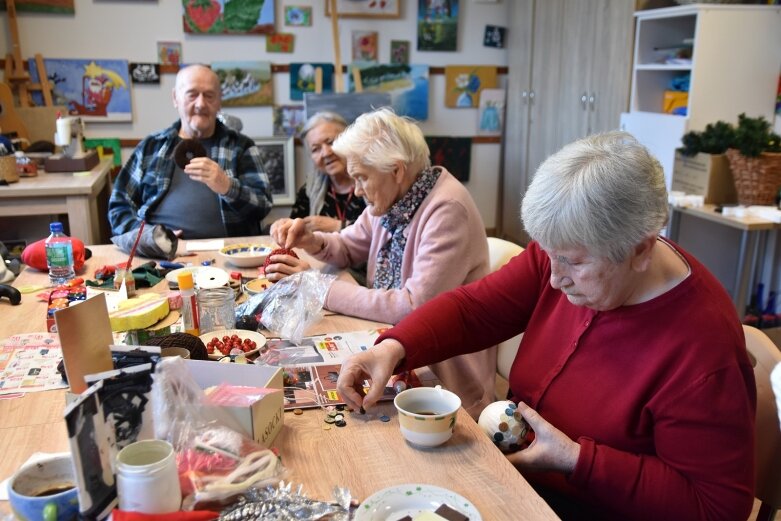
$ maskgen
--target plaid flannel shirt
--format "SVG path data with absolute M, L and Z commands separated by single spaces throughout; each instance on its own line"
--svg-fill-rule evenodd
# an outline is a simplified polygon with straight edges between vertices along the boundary
M 174 171 L 173 149 L 179 140 L 178 135 L 181 124 L 178 120 L 173 126 L 147 137 L 136 147 L 131 157 L 120 171 L 115 181 L 109 203 L 108 216 L 113 234 L 118 235 L 138 227 L 143 219 L 152 224 L 149 218 L 157 205 L 165 196 L 170 186 Z M 217 163 L 231 179 L 231 187 L 225 195 L 219 195 L 221 213 L 226 236 L 260 235 L 260 223 L 273 207 L 269 180 L 263 166 L 259 150 L 251 139 L 228 128 L 217 120 L 214 137 L 217 143 L 209 152 L 209 157 Z

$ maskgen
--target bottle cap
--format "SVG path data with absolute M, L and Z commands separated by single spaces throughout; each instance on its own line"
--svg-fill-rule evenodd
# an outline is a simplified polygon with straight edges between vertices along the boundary
M 63 232 L 63 226 L 61 222 L 54 222 L 50 223 L 50 232 L 55 233 L 59 233 Z
M 179 288 L 180 290 L 184 290 L 193 289 L 194 285 L 193 279 L 192 272 L 186 272 L 180 274 L 177 276 Z

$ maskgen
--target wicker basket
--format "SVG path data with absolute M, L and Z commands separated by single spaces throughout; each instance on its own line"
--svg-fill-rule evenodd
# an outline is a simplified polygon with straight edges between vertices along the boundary
M 762 153 L 759 157 L 753 158 L 744 156 L 736 149 L 729 149 L 726 153 L 735 183 L 739 204 L 746 205 L 774 205 L 781 188 L 781 153 Z
M 17 170 L 15 156 L 11 154 L 12 155 L 0 156 L 0 180 L 3 180 L 7 183 L 19 182 L 19 174 Z

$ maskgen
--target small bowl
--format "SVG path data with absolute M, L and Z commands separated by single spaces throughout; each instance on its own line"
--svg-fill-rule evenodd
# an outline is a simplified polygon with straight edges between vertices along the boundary
M 247 294 L 251 296 L 261 293 L 265 291 L 270 287 L 272 283 L 265 277 L 261 277 L 249 281 L 244 284 L 244 289 Z
M 237 329 L 230 329 L 228 330 L 217 330 L 204 334 L 200 335 L 200 338 L 206 346 L 214 337 L 221 339 L 225 336 L 231 336 L 235 334 L 242 340 L 248 338 L 256 342 L 256 349 L 244 352 L 244 356 L 253 355 L 261 351 L 265 346 L 267 341 L 266 337 L 262 334 L 254 331 Z M 224 355 L 216 350 L 212 353 L 208 353 L 208 357 L 212 360 L 220 360 L 224 357 L 230 355 Z
M 240 243 L 226 246 L 218 252 L 227 262 L 239 267 L 256 267 L 262 265 L 272 250 L 270 246 L 252 243 Z
M 398 412 L 399 425 L 403 436 L 411 445 L 428 448 L 443 444 L 451 438 L 455 427 L 457 412 L 461 405 L 461 399 L 453 393 L 440 387 L 441 386 L 411 388 L 399 393 L 394 400 L 394 404 Z

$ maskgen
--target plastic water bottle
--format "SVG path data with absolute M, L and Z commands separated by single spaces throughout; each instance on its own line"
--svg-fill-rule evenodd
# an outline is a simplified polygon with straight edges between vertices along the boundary
M 61 222 L 52 222 L 50 225 L 50 235 L 45 242 L 45 249 L 50 281 L 52 285 L 60 285 L 66 283 L 75 277 L 73 251 L 71 239 L 63 233 L 63 227 Z

